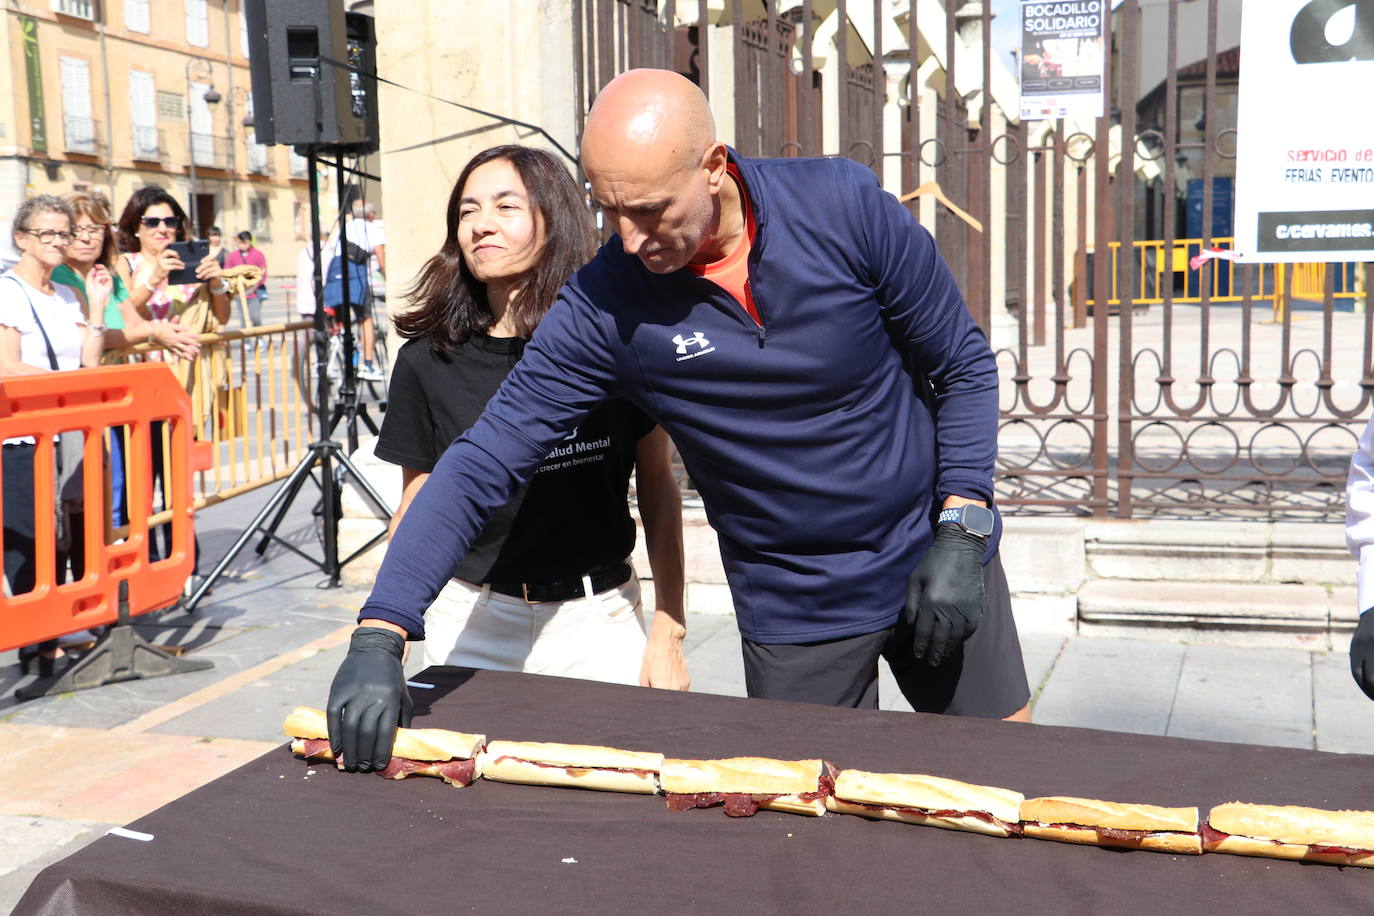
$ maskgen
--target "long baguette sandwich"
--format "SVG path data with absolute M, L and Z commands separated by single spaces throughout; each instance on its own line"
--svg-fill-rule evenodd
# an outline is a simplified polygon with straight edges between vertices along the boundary
M 481 771 L 484 778 L 503 782 L 591 789 L 606 791 L 651 794 L 656 793 L 659 770 L 664 758 L 660 753 L 628 751 L 602 746 L 498 740 L 491 742 L 481 756 Z
M 1232 802 L 1213 807 L 1202 829 L 1206 851 L 1368 867 L 1374 867 L 1374 812 L 1346 810 L 1335 811 L 1295 806 L 1276 806 Z
M 835 779 L 834 794 L 826 800 L 826 807 L 833 812 L 979 833 L 1004 837 L 1020 832 L 1020 807 L 1024 796 L 1011 790 L 967 783 L 945 778 L 918 774 L 877 773 L 845 769 Z
M 389 779 L 401 779 L 413 774 L 434 776 L 460 787 L 468 785 L 481 775 L 478 754 L 485 742 L 485 735 L 463 733 L 442 729 L 420 729 L 398 728 L 389 764 L 378 774 Z M 284 733 L 292 739 L 291 748 L 294 755 L 309 759 L 333 760 L 338 768 L 343 769 L 344 761 L 335 759 L 329 742 L 325 712 L 311 707 L 298 707 L 287 716 L 283 724 Z
M 834 785 L 834 766 L 818 759 L 791 761 L 753 757 L 738 757 L 709 760 L 664 759 L 660 776 L 660 783 L 668 808 L 675 811 L 722 805 L 726 814 L 733 817 L 751 816 L 760 808 L 820 817 L 826 811 L 826 800 Z
M 1170 808 L 1139 804 L 1123 804 L 1093 799 L 1065 797 L 1043 797 L 1024 800 L 1021 805 L 1022 828 L 1025 836 L 1071 843 L 1196 855 L 1202 854 L 1202 841 L 1199 829 L 1199 810 L 1195 807 Z

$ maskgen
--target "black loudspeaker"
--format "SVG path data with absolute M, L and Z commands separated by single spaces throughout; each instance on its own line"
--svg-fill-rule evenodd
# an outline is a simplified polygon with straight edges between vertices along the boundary
M 342 149 L 364 153 L 378 149 L 375 65 L 375 32 L 371 16 L 344 12 L 343 0 L 243 0 L 249 44 L 256 138 L 258 143 Z

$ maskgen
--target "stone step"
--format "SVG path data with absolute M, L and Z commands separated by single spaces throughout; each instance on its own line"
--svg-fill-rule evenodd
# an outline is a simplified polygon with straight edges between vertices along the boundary
M 1086 635 L 1176 639 L 1199 643 L 1225 643 L 1231 645 L 1280 646 L 1313 649 L 1344 649 L 1357 618 L 1352 588 L 1301 584 L 1237 582 L 1188 582 L 1133 579 L 1098 579 L 1085 582 L 1077 592 L 1078 631 Z

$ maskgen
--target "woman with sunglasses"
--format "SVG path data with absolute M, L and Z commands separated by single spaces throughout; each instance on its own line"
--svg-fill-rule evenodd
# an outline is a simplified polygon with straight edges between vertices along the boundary
M 121 214 L 117 228 L 117 241 L 125 254 L 117 263 L 117 274 L 128 291 L 130 304 L 146 319 L 178 320 L 205 283 L 211 306 L 210 312 L 219 326 L 226 324 L 230 316 L 230 301 L 227 287 L 220 278 L 221 267 L 213 254 L 207 254 L 195 268 L 196 283 L 170 284 L 166 281 L 170 274 L 186 266 L 176 252 L 169 247 L 173 241 L 185 241 L 186 216 L 180 205 L 170 194 L 160 187 L 148 186 L 135 191 Z M 218 328 L 204 325 L 190 329 L 197 333 L 213 331 Z
M 117 275 L 129 293 L 128 303 L 145 319 L 167 320 L 181 325 L 194 334 L 213 333 L 227 323 L 231 314 L 228 288 L 220 277 L 221 267 L 212 253 L 208 253 L 195 268 L 197 283 L 169 284 L 169 275 L 185 266 L 176 251 L 170 248 L 172 242 L 186 240 L 186 216 L 179 203 L 161 187 L 149 186 L 136 190 L 124 208 L 117 225 L 116 240 L 125 253 L 117 263 Z M 168 505 L 160 421 L 152 426 L 152 468 L 154 487 L 162 491 L 164 507 Z M 171 524 L 161 525 L 162 539 L 160 551 L 157 537 L 150 537 L 150 558 L 156 560 L 171 554 Z M 200 439 L 201 422 L 193 417 L 193 435 Z M 208 309 L 199 304 L 208 297 Z
M 625 400 L 602 403 L 544 460 L 533 480 L 491 518 L 426 615 L 425 662 L 517 671 L 686 690 L 690 683 L 683 655 L 683 554 L 680 493 L 670 465 L 671 442 L 651 418 Z M 467 431 L 521 357 L 526 343 L 570 275 L 596 252 L 593 224 L 581 193 L 565 165 L 543 150 L 510 145 L 481 151 L 462 170 L 448 200 L 446 241 L 424 267 L 410 295 L 417 307 L 395 318 L 396 331 L 409 340 L 398 352 L 376 455 L 401 467 L 403 493 L 392 531 L 453 439 Z M 634 471 L 657 607 L 646 638 L 638 579 L 628 559 L 637 530 L 626 505 L 630 471 Z M 368 624 L 354 637 L 386 639 Z
M 41 195 L 23 202 L 13 218 L 13 244 L 20 253 L 18 264 L 0 276 L 0 379 L 98 365 L 104 345 L 103 327 L 87 322 L 77 292 L 52 280 L 52 272 L 63 263 L 64 253 L 72 240 L 73 212 L 68 204 L 55 196 Z M 80 493 L 79 448 L 71 450 L 65 442 L 58 443 L 58 450 L 68 461 L 60 469 L 56 488 L 59 506 L 35 507 L 35 439 L 25 436 L 3 441 L 3 502 L 4 568 L 11 595 L 21 595 L 34 590 L 36 559 L 35 511 L 56 511 L 59 531 L 57 558 L 58 579 L 61 583 L 73 539 L 69 524 L 64 524 L 65 507 L 61 505 L 73 488 L 63 485 L 63 479 L 74 479 L 76 495 Z M 50 675 L 62 651 L 55 639 L 20 650 L 20 663 L 25 671 L 36 658 L 40 675 Z M 80 568 L 72 570 L 75 578 L 83 575 Z
M 106 345 L 113 350 L 146 342 L 165 349 L 185 359 L 194 359 L 200 348 L 196 333 L 164 319 L 147 319 L 130 302 L 129 291 L 122 278 L 115 273 L 116 248 L 109 202 L 101 192 L 77 191 L 62 196 L 74 211 L 73 240 L 66 248 L 64 262 L 53 271 L 52 281 L 74 287 L 85 301 L 87 318 L 106 327 Z

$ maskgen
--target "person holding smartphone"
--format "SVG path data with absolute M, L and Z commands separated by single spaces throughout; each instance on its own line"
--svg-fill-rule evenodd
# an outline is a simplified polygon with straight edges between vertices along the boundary
M 149 186 L 135 190 L 117 222 L 116 239 L 123 254 L 116 263 L 116 273 L 129 293 L 128 301 L 144 318 L 170 320 L 198 334 L 216 332 L 229 321 L 231 304 L 227 286 L 220 277 L 221 267 L 208 248 L 192 272 L 172 245 L 186 240 L 186 215 L 177 201 L 161 187 Z M 168 506 L 160 424 L 153 425 L 152 452 L 154 487 L 161 480 L 164 504 Z M 151 538 L 150 556 L 154 559 L 171 554 L 171 525 L 163 525 L 161 551 L 156 537 Z M 194 379 L 192 360 L 180 364 L 180 377 L 187 381 Z M 201 439 L 204 418 L 196 417 L 192 434 Z M 205 350 L 194 359 L 206 359 Z M 158 358 L 160 353 L 149 353 L 150 358 Z
M 117 239 L 124 254 L 116 265 L 118 275 L 129 292 L 129 302 L 144 318 L 186 321 L 180 318 L 197 295 L 207 295 L 210 303 L 209 313 L 220 327 L 229 321 L 230 301 L 227 287 L 220 278 L 221 266 L 209 251 L 194 267 L 195 282 L 176 282 L 172 275 L 189 267 L 171 244 L 186 240 L 186 216 L 178 202 L 163 188 L 148 185 L 132 195 L 118 221 Z M 206 323 L 190 329 L 202 334 L 216 330 Z

